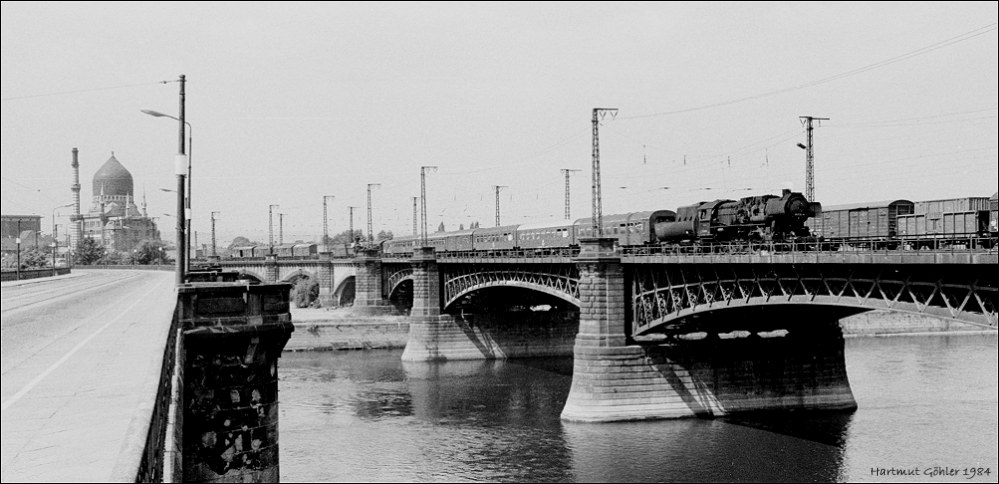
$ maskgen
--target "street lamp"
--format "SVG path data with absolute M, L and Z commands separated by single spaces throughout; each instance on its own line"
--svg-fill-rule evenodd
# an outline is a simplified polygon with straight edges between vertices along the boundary
M 182 74 L 177 81 L 180 85 L 179 92 L 179 117 L 168 116 L 158 112 L 143 110 L 145 114 L 157 117 L 167 117 L 179 121 L 178 154 L 175 159 L 175 173 L 177 177 L 177 223 L 176 227 L 178 248 L 178 253 L 176 273 L 178 286 L 185 283 L 187 239 L 186 234 L 185 219 L 189 219 L 190 206 L 184 195 L 185 188 L 184 179 L 191 171 L 190 159 L 185 151 L 185 127 L 189 124 L 185 120 L 185 94 L 186 76 Z
M 369 243 L 373 243 L 374 239 L 373 231 L 372 216 L 372 211 L 371 192 L 372 188 L 380 188 L 382 184 L 374 183 L 367 183 L 367 219 L 368 241 Z
M 58 245 L 56 239 L 53 239 L 53 242 L 49 245 L 52 249 L 52 275 L 55 276 L 56 274 L 56 261 L 57 247 Z
M 329 252 L 329 246 L 328 223 L 328 213 L 327 200 L 335 199 L 335 196 L 331 195 L 323 195 L 323 234 L 324 236 L 322 242 L 324 248 Z
M 221 213 L 218 211 L 212 211 L 210 215 L 211 219 L 211 230 L 212 252 L 213 257 L 217 256 L 216 247 L 216 239 L 215 224 L 216 220 L 215 216 Z
M 62 208 L 72 207 L 76 205 L 73 203 L 68 203 L 70 204 L 61 205 L 52 209 L 52 234 L 54 241 L 57 237 L 57 231 L 55 219 L 57 211 Z
M 270 204 L 269 207 L 269 253 L 273 254 L 274 239 L 273 234 L 273 209 L 280 206 L 277 204 Z
M 193 189 L 192 164 L 193 140 L 193 128 L 190 122 L 185 120 L 184 123 L 188 129 L 187 146 L 187 155 L 188 159 L 187 174 L 187 181 L 185 206 L 186 244 L 189 251 L 192 246 L 191 243 L 191 209 L 192 205 L 191 201 Z M 142 109 L 141 112 L 154 117 L 162 117 L 180 121 L 177 117 L 154 110 Z M 169 192 L 175 192 L 175 190 L 161 189 L 162 191 Z

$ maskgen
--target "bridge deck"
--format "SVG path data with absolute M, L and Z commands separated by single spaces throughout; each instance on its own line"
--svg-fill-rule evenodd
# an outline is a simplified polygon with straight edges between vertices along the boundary
M 31 284 L 3 283 L 2 319 L 2 473 L 2 482 L 120 481 L 134 480 L 142 452 L 159 381 L 160 368 L 176 301 L 172 273 L 151 271 L 73 271 L 83 276 L 58 280 L 33 280 Z

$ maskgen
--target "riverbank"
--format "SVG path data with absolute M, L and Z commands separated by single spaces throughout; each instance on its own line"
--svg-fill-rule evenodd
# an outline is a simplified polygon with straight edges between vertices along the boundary
M 409 329 L 409 319 L 407 315 L 393 314 L 374 316 L 357 314 L 353 308 L 292 308 L 291 313 L 295 330 L 283 351 L 320 351 L 378 349 L 403 349 L 408 341 Z
M 284 351 L 321 351 L 379 349 L 404 349 L 409 338 L 409 316 L 402 314 L 393 314 L 374 316 L 358 314 L 349 308 L 292 308 L 291 312 L 295 330 Z M 839 322 L 846 338 L 941 334 L 995 333 L 995 331 L 959 322 L 912 314 L 878 310 L 845 318 Z
M 935 334 L 944 333 L 995 333 L 995 330 L 989 330 L 974 325 L 922 315 L 881 310 L 876 310 L 841 319 L 840 324 L 845 337 L 859 337 L 905 335 Z

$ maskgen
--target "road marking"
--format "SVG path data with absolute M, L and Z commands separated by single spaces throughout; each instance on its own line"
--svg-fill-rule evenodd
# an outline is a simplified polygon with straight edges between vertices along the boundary
M 151 294 L 155 291 L 160 289 L 158 284 L 127 308 L 117 317 L 108 322 L 92 333 L 79 343 L 66 354 L 40 374 L 33 379 L 26 385 L 0 406 L 0 412 L 5 411 L 44 380 L 45 378 L 81 349 L 91 340 L 97 336 L 107 328 L 123 318 L 134 308 L 141 303 Z

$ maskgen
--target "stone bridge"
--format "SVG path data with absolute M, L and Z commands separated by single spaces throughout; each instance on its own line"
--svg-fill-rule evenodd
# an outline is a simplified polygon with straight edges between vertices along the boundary
M 839 318 L 875 309 L 916 313 L 964 322 L 993 330 L 997 327 L 996 251 L 954 251 L 809 252 L 762 254 L 622 254 L 609 239 L 588 239 L 578 254 L 544 255 L 525 253 L 435 254 L 432 248 L 419 249 L 410 257 L 383 257 L 377 250 L 363 251 L 354 259 L 287 261 L 227 262 L 225 266 L 268 281 L 290 281 L 297 277 L 318 277 L 325 302 L 344 303 L 347 285 L 354 289 L 354 306 L 372 314 L 411 303 L 410 338 L 402 359 L 412 361 L 536 356 L 571 351 L 575 360 L 572 389 L 562 415 L 565 420 L 598 421 L 721 415 L 738 411 L 806 408 L 851 409 L 856 407 L 846 376 Z M 544 320 L 529 311 L 516 314 L 516 321 L 486 323 L 485 315 L 467 313 L 477 298 L 503 288 L 519 290 L 505 303 L 516 307 L 529 294 L 540 295 L 573 317 L 571 331 L 542 331 L 523 327 Z M 555 346 L 560 350 L 544 352 L 543 345 Z M 565 317 L 550 317 L 546 321 L 565 321 Z M 554 334 L 558 342 L 545 341 Z

